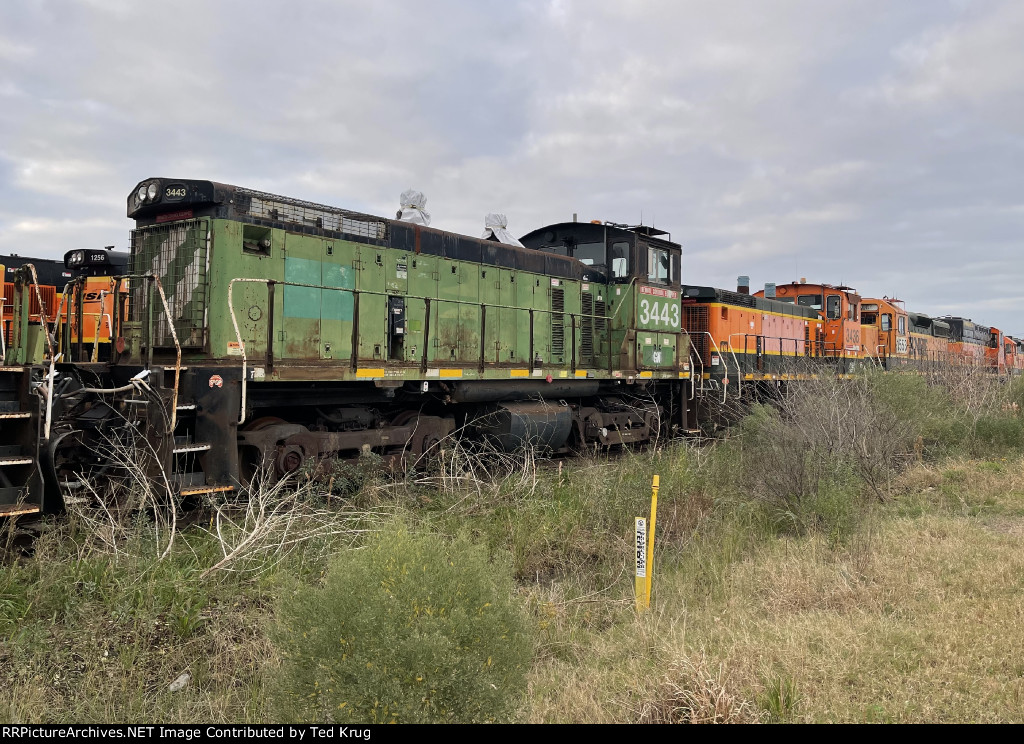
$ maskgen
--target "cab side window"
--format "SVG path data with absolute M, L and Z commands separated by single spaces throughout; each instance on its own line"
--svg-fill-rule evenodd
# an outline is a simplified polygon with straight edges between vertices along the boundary
M 906 331 L 906 316 L 898 316 L 898 331 L 899 335 L 904 335 Z
M 614 278 L 619 279 L 628 277 L 630 272 L 629 263 L 629 244 L 626 242 L 614 242 L 611 247 L 611 252 L 612 274 Z
M 670 265 L 669 256 L 667 251 L 649 246 L 648 251 L 648 278 L 650 282 L 665 283 L 669 282 Z
M 892 328 L 892 317 L 890 313 L 882 314 L 881 327 L 882 332 L 889 332 Z
M 840 297 L 836 295 L 829 295 L 826 300 L 826 317 L 830 320 L 836 320 L 840 318 Z

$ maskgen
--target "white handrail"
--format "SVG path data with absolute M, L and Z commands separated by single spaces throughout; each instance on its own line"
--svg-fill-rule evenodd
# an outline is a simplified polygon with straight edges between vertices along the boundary
M 694 358 L 691 352 L 688 356 L 688 360 L 690 367 L 690 381 L 691 393 L 689 399 L 691 401 L 695 399 L 696 389 L 693 383 L 694 366 L 693 361 Z M 701 373 L 703 369 L 701 364 Z M 701 376 L 701 381 L 703 381 L 702 378 L 702 373 Z
M 747 347 L 747 338 L 750 334 L 743 332 L 739 332 L 730 334 L 728 342 L 730 351 L 732 354 L 737 366 L 737 387 L 738 385 L 737 395 L 741 397 L 742 395 L 742 371 L 737 359 L 732 341 L 733 336 L 742 335 L 744 336 L 744 348 L 742 353 L 748 354 Z M 781 341 L 780 343 L 780 356 L 781 354 Z
M 728 367 L 724 357 L 721 352 L 712 334 L 708 331 L 702 331 L 701 334 L 708 336 L 717 355 L 718 355 L 725 370 L 726 379 L 728 379 Z M 723 400 L 722 398 L 723 405 L 726 401 L 727 393 L 727 383 L 723 387 Z M 703 380 L 703 373 L 700 378 Z M 703 390 L 703 384 L 702 386 L 702 392 Z
M 159 278 L 155 273 L 147 276 L 155 282 L 160 296 L 170 332 L 176 349 L 175 380 L 172 398 L 170 431 L 173 435 L 176 424 L 181 364 L 181 347 L 174 328 L 174 321 L 169 308 L 163 288 Z M 148 341 L 152 349 L 154 341 L 151 337 Z
M 244 342 L 241 336 L 233 305 L 233 289 L 236 282 L 267 284 L 271 280 L 252 278 L 234 278 L 229 282 L 228 291 L 228 298 L 229 312 L 242 358 L 241 395 L 240 415 L 237 424 L 242 425 L 246 419 L 247 373 L 247 355 Z M 274 308 L 268 308 L 268 313 L 273 313 Z M 267 343 L 272 344 L 274 339 L 270 338 Z
M 689 375 L 691 390 L 690 396 L 688 400 L 694 400 L 696 393 L 696 387 L 694 383 L 695 366 L 693 362 L 694 358 L 692 338 L 689 331 L 685 329 L 681 331 L 688 337 L 688 355 Z M 701 371 L 699 378 L 703 391 L 703 366 L 701 362 Z M 696 356 L 699 362 L 699 355 Z
M 57 359 L 54 353 L 53 340 L 46 313 L 47 309 L 43 303 L 36 270 L 34 264 L 25 264 L 31 273 L 40 311 L 40 322 L 43 328 L 46 339 L 50 364 L 49 371 L 47 375 L 47 395 L 44 422 L 44 438 L 48 440 L 50 433 L 52 418 L 53 387 L 56 375 L 55 366 Z M 71 283 L 69 282 L 65 285 L 62 297 L 57 309 L 57 316 L 59 316 L 67 290 Z M 22 343 L 26 343 L 23 338 Z

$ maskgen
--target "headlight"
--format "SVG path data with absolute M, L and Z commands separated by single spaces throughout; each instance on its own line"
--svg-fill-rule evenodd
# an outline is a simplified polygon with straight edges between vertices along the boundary
M 76 251 L 70 256 L 69 263 L 73 265 L 77 265 L 82 263 L 84 259 L 84 252 L 80 251 Z
M 158 191 L 157 186 L 155 183 L 149 185 L 147 190 L 148 198 L 152 201 L 156 199 Z
M 147 191 L 145 186 L 141 186 L 137 193 L 137 197 L 138 201 L 142 202 L 146 201 L 147 195 Z

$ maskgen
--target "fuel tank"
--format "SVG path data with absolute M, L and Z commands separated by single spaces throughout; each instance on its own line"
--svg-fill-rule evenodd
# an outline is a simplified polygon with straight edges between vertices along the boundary
M 570 407 L 553 402 L 532 401 L 530 402 L 502 403 L 489 407 L 484 414 L 472 422 L 472 427 L 478 434 L 491 438 L 503 451 L 511 452 L 525 445 L 531 445 L 538 448 L 557 450 L 565 444 L 572 429 L 572 416 Z

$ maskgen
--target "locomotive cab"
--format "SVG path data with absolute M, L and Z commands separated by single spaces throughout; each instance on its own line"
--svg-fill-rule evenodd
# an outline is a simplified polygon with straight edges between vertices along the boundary
M 992 327 L 990 331 L 988 346 L 986 350 L 986 360 L 989 367 L 998 374 L 1005 374 L 1007 367 L 1007 360 L 1006 351 L 1004 345 L 1004 335 L 998 328 Z
M 866 298 L 861 305 L 862 340 L 865 356 L 873 359 L 884 368 L 889 369 L 906 362 L 909 352 L 908 317 L 901 300 L 884 297 L 882 298 Z
M 631 226 L 615 223 L 595 221 L 590 223 L 571 222 L 547 226 L 523 236 L 520 241 L 527 247 L 576 259 L 587 267 L 584 271 L 584 280 L 620 284 L 643 282 L 671 287 L 678 292 L 680 280 L 681 245 L 671 242 L 669 232 L 649 226 Z
M 824 322 L 821 335 L 814 340 L 815 354 L 836 359 L 841 372 L 852 372 L 857 368 L 865 354 L 861 323 L 861 297 L 848 286 L 824 284 L 810 284 L 803 280 L 777 286 L 775 299 L 807 307 L 817 312 Z M 764 297 L 764 290 L 755 293 L 759 297 Z
M 520 240 L 528 248 L 570 257 L 583 264 L 583 316 L 594 315 L 594 340 L 607 334 L 607 367 L 636 371 L 636 378 L 647 379 L 662 375 L 689 378 L 689 342 L 682 329 L 680 299 L 681 245 L 671 241 L 668 232 L 649 226 L 630 226 L 616 223 L 595 221 L 588 223 L 571 222 L 547 226 L 523 236 Z M 590 286 L 600 282 L 604 287 Z

